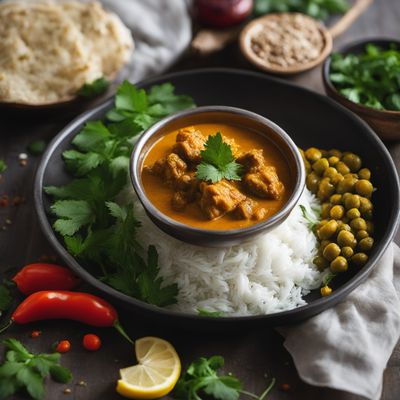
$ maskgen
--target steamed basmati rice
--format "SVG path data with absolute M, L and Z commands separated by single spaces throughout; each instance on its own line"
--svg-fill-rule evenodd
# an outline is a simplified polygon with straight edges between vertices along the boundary
M 143 223 L 138 232 L 141 244 L 146 247 L 152 244 L 156 246 L 159 256 L 160 275 L 164 278 L 165 284 L 177 283 L 179 290 L 176 303 L 168 308 L 184 312 L 197 314 L 199 309 L 205 309 L 209 311 L 220 311 L 230 315 L 246 315 L 267 314 L 292 309 L 305 303 L 303 296 L 321 284 L 322 275 L 312 263 L 317 247 L 315 235 L 310 231 L 298 205 L 293 210 L 287 220 L 274 230 L 250 242 L 222 249 L 208 248 L 191 245 L 174 239 L 157 228 L 148 217 L 136 196 L 134 195 L 135 216 Z M 319 203 L 306 188 L 298 204 L 304 205 L 309 213 L 316 218 L 314 210 L 319 210 Z

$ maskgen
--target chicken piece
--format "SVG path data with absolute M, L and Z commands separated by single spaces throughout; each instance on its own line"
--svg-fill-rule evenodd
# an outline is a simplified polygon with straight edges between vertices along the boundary
M 268 213 L 267 209 L 261 207 L 257 209 L 256 209 L 254 213 L 253 214 L 252 219 L 258 221 L 264 220 L 266 217 Z
M 263 150 L 261 149 L 254 149 L 250 151 L 245 153 L 244 153 L 238 157 L 236 161 L 242 165 L 245 169 L 246 172 L 254 172 L 264 167 L 265 165 L 265 160 L 263 156 Z
M 204 149 L 204 145 L 206 138 L 202 135 L 200 131 L 195 129 L 194 127 L 185 127 L 187 128 L 180 129 L 177 135 L 176 139 L 176 143 L 172 149 L 181 156 L 186 161 L 195 163 L 199 163 L 201 160 L 200 152 Z
M 179 192 L 175 192 L 171 200 L 171 204 L 172 208 L 176 211 L 180 211 L 184 210 L 184 209 L 190 201 L 186 192 L 178 191 Z
M 231 149 L 232 153 L 235 158 L 239 156 L 240 152 L 240 148 L 237 144 L 233 138 L 228 138 L 223 135 L 222 136 L 223 142 L 229 145 Z
M 159 175 L 165 179 L 169 183 L 174 184 L 180 177 L 184 175 L 187 169 L 187 165 L 176 153 L 171 153 L 164 159 L 159 160 L 155 163 L 151 169 L 151 172 L 154 174 Z
M 201 209 L 207 218 L 211 220 L 218 218 L 235 209 L 241 201 L 242 202 L 246 197 L 232 185 L 226 181 L 222 180 L 214 184 L 207 184 L 203 182 L 200 186 L 201 195 L 199 203 Z
M 279 179 L 275 167 L 271 166 L 266 166 L 253 172 L 248 173 L 243 177 L 243 181 L 248 190 L 259 197 L 278 200 L 281 196 L 284 190 L 284 185 Z
M 256 202 L 249 198 L 247 198 L 239 204 L 235 210 L 235 215 L 237 219 L 248 219 L 248 220 L 252 219 L 255 209 L 256 205 L 257 207 L 257 202 Z

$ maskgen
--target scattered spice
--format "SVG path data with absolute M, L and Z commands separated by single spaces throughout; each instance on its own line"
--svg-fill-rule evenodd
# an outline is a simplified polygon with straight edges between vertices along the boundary
M 11 225 L 12 223 L 13 222 L 9 219 L 6 219 L 5 222 L 7 225 Z
M 97 351 L 101 346 L 101 340 L 97 335 L 93 334 L 88 334 L 84 335 L 82 343 L 84 348 L 89 351 Z
M 63 390 L 64 395 L 65 394 L 71 394 L 72 391 L 70 390 L 72 389 L 66 388 Z
M 324 287 L 323 285 L 320 289 L 321 296 L 326 297 L 330 295 L 331 295 L 332 291 L 332 288 L 326 285 Z
M 86 387 L 87 385 L 88 384 L 84 381 L 82 380 L 80 381 L 79 381 L 77 385 L 79 386 L 83 386 Z
M 9 196 L 7 195 L 2 195 L 0 198 L 0 207 L 8 207 L 9 203 Z
M 21 167 L 23 167 L 27 166 L 27 160 L 25 159 L 20 159 L 19 163 Z
M 281 385 L 281 389 L 284 391 L 289 391 L 291 388 L 289 384 L 288 383 L 284 383 Z
M 22 196 L 17 195 L 13 197 L 12 201 L 12 205 L 14 206 L 18 206 L 25 203 L 26 202 L 26 198 Z
M 25 153 L 20 153 L 18 157 L 20 161 L 21 160 L 26 160 L 28 159 L 28 155 Z
M 35 331 L 32 331 L 30 336 L 32 337 L 30 338 L 36 338 L 40 337 L 42 332 L 39 330 L 34 330 Z
M 279 13 L 281 14 L 271 15 L 262 22 L 262 27 L 256 30 L 251 40 L 251 48 L 255 53 L 268 67 L 281 69 L 293 67 L 307 64 L 317 59 L 325 48 L 325 38 L 321 26 L 318 22 L 311 18 L 301 14 L 297 14 Z

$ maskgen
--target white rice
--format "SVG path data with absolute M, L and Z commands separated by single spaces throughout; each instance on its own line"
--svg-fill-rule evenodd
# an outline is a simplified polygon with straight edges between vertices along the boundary
M 143 225 L 138 231 L 139 242 L 144 246 L 155 245 L 159 254 L 160 275 L 164 278 L 165 284 L 177 283 L 179 290 L 176 303 L 168 308 L 184 312 L 197 314 L 199 309 L 205 309 L 211 311 L 220 311 L 230 315 L 244 315 L 267 314 L 291 309 L 306 304 L 303 298 L 310 290 L 319 287 L 323 276 L 312 263 L 317 247 L 315 235 L 310 231 L 298 205 L 293 210 L 287 220 L 274 230 L 250 242 L 222 249 L 208 248 L 191 245 L 174 239 L 157 228 L 147 216 L 140 202 L 134 194 L 134 203 L 135 215 Z M 319 203 L 309 191 L 305 190 L 299 202 L 306 207 L 310 215 L 316 216 L 314 210 L 319 210 Z

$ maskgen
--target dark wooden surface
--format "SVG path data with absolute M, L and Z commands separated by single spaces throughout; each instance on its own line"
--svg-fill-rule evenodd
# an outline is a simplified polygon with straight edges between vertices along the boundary
M 132 337 L 151 335 L 161 336 L 171 341 L 176 347 L 185 365 L 196 357 L 219 354 L 225 357 L 227 369 L 241 378 L 246 389 L 260 393 L 272 377 L 277 378 L 277 384 L 268 398 L 272 400 L 305 399 L 360 400 L 360 397 L 327 389 L 312 387 L 300 381 L 289 355 L 282 346 L 283 341 L 280 335 L 273 330 L 267 329 L 262 331 L 225 335 L 178 332 L 172 332 L 168 326 L 150 326 L 134 315 L 121 311 L 121 319 Z M 62 357 L 62 363 L 73 370 L 74 378 L 72 384 L 64 385 L 47 382 L 47 399 L 111 400 L 120 398 L 114 391 L 119 368 L 130 365 L 134 362 L 133 349 L 111 329 L 94 329 L 66 321 L 57 321 L 12 328 L 0 337 L 16 337 L 34 351 L 50 351 L 51 344 L 57 340 L 68 339 L 72 342 L 72 351 Z M 8 168 L 0 182 L 0 194 L 26 196 L 26 204 L 0 208 L 0 269 L 17 268 L 37 260 L 44 255 L 51 256 L 55 254 L 41 234 L 33 207 L 32 190 L 34 173 L 38 158 L 30 156 L 26 168 L 19 165 L 18 156 L 34 138 L 50 139 L 66 122 L 54 122 L 54 113 L 44 114 L 39 121 L 34 122 L 21 118 L 16 122 L 3 124 L 8 116 L 0 113 L 2 124 L 0 128 L 0 158 L 7 160 Z M 369 10 L 343 35 L 335 41 L 335 46 L 360 38 L 371 36 L 385 36 L 400 37 L 400 2 L 396 0 L 376 0 Z M 172 70 L 212 66 L 225 66 L 252 69 L 239 54 L 237 47 L 234 43 L 219 55 L 201 59 L 192 55 L 185 56 Z M 400 398 L 400 346 L 398 345 L 393 354 L 384 375 L 384 384 L 382 400 L 396 400 Z M 320 67 L 290 79 L 303 86 L 322 92 L 322 85 Z M 90 332 L 98 333 L 104 342 L 101 351 L 91 354 L 84 351 L 80 343 L 83 335 Z M 400 170 L 400 143 L 390 143 L 388 147 L 395 161 L 398 171 Z M 43 333 L 39 339 L 31 339 L 29 335 L 33 329 L 40 329 Z M 279 388 L 284 383 L 290 384 L 290 390 L 286 392 Z M 64 388 L 71 388 L 71 394 L 63 394 Z M 79 385 L 78 381 L 85 381 L 85 386 Z M 395 242 L 400 243 L 399 233 Z

